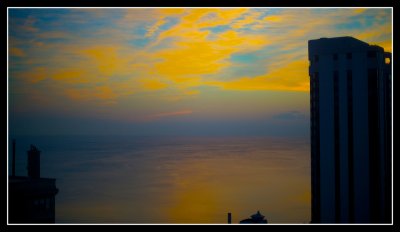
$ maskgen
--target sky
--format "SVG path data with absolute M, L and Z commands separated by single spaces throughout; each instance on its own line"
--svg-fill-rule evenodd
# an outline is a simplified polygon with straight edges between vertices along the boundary
M 162 135 L 309 136 L 309 86 L 307 48 L 307 40 L 325 37 L 351 36 L 371 44 L 376 44 L 391 52 L 392 48 L 392 9 L 382 8 L 125 8 L 10 8 L 8 12 L 8 86 L 9 134 L 14 135 L 52 135 L 97 134 Z

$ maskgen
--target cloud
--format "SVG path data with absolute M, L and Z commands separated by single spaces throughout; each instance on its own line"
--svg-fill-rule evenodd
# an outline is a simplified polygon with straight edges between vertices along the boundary
M 32 83 L 36 83 L 45 79 L 48 77 L 48 69 L 45 67 L 37 67 L 31 72 L 29 72 L 28 77 Z
M 240 19 L 237 20 L 232 23 L 231 27 L 234 29 L 240 29 L 247 26 L 252 24 L 256 24 L 259 23 L 260 19 L 259 18 L 262 14 L 262 13 L 257 11 L 253 11 L 248 14 L 246 14 L 244 18 Z
M 191 110 L 181 110 L 179 111 L 169 112 L 154 114 L 146 116 L 148 117 L 143 118 L 143 121 L 153 121 L 158 120 L 162 118 L 168 117 L 172 117 L 191 114 L 194 112 Z
M 85 101 L 89 101 L 96 100 L 96 99 L 103 100 L 103 103 L 107 103 L 107 104 L 111 103 L 115 103 L 115 100 L 117 96 L 109 86 L 97 86 L 96 88 L 90 89 L 81 88 L 81 89 L 77 88 L 67 89 L 65 91 L 68 96 L 73 100 Z
M 143 8 L 129 9 L 70 9 L 12 10 L 10 16 L 10 79 L 17 78 L 18 82 L 11 89 L 42 88 L 39 94 L 50 99 L 49 92 L 59 92 L 64 98 L 79 102 L 122 102 L 133 95 L 144 98 L 151 95 L 159 101 L 170 99 L 174 102 L 192 100 L 197 97 L 204 97 L 200 92 L 210 86 L 215 86 L 220 91 L 296 91 L 305 92 L 309 90 L 307 54 L 307 40 L 322 37 L 349 35 L 381 46 L 391 52 L 391 9 L 307 9 L 231 8 L 227 9 L 209 8 Z M 239 54 L 250 54 L 235 62 L 232 58 Z M 257 57 L 252 61 L 250 57 Z
M 87 83 L 90 81 L 89 80 L 84 78 L 85 70 L 77 69 L 68 69 L 64 70 L 61 70 L 54 73 L 51 77 L 55 80 L 61 81 L 64 83 L 75 83 L 73 84 L 80 83 Z
M 279 22 L 283 20 L 283 16 L 275 15 L 271 15 L 264 17 L 263 20 L 270 22 Z
M 24 22 L 21 28 L 23 31 L 30 32 L 35 32 L 39 31 L 39 29 L 33 25 L 35 24 L 37 20 L 36 18 L 32 16 L 28 16 L 28 17 Z
M 291 91 L 309 91 L 308 68 L 308 61 L 301 60 L 297 60 L 290 63 L 276 70 L 271 71 L 266 73 L 266 74 L 254 77 L 243 77 L 235 80 L 227 81 L 211 81 L 206 83 L 213 86 L 217 86 L 223 89 L 230 90 L 252 91 L 253 90 L 268 90 Z
M 11 56 L 22 57 L 26 56 L 25 52 L 21 49 L 16 47 L 11 47 L 9 51 Z
M 272 120 L 273 119 L 281 121 L 288 121 L 305 120 L 309 118 L 303 113 L 298 111 L 287 111 L 289 112 L 285 112 L 277 114 L 272 116 Z
M 146 34 L 145 37 L 149 37 L 153 36 L 154 33 L 158 30 L 160 26 L 164 25 L 167 22 L 163 19 L 160 20 L 155 23 L 155 24 L 150 27 L 149 26 Z
M 158 80 L 154 79 L 142 79 L 141 81 L 143 85 L 144 89 L 151 90 L 158 90 L 166 88 L 167 86 L 166 84 Z

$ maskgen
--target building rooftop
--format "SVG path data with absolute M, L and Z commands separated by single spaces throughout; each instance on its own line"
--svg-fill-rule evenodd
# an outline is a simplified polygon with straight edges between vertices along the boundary
M 10 194 L 19 195 L 25 195 L 29 196 L 36 195 L 45 195 L 54 194 L 54 195 L 58 193 L 58 190 L 55 183 L 57 179 L 49 178 L 33 178 L 21 176 L 10 176 L 9 179 L 9 188 Z
M 375 45 L 371 45 L 367 43 L 352 37 L 348 36 L 341 37 L 323 38 L 310 40 L 308 41 L 309 55 L 317 54 L 332 53 L 332 51 L 337 52 L 339 51 L 343 53 L 346 52 L 350 52 L 365 51 L 366 49 L 371 50 L 382 51 L 383 53 L 383 48 L 379 46 Z

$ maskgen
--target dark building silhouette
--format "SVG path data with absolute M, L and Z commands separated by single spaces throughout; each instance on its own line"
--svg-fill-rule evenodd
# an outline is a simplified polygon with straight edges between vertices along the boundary
M 391 81 L 391 53 L 385 52 L 383 48 L 369 44 L 351 37 L 339 37 L 335 38 L 324 38 L 308 41 L 309 60 L 311 124 L 312 223 L 391 223 L 391 217 Z
M 228 213 L 228 224 L 231 224 L 232 222 L 232 214 L 230 213 Z
M 13 153 L 12 174 L 9 178 L 9 223 L 55 223 L 55 196 L 58 192 L 55 183 L 56 179 L 48 178 L 40 178 L 40 152 L 33 144 L 28 152 L 28 176 L 15 176 L 15 141 L 13 141 Z
M 264 224 L 268 223 L 266 219 L 263 218 L 265 218 L 258 210 L 257 213 L 252 215 L 250 218 L 242 220 L 238 223 L 242 224 Z

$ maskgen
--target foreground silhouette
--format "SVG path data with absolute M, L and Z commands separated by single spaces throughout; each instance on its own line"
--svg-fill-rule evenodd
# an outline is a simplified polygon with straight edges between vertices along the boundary
M 13 143 L 12 176 L 9 177 L 9 223 L 55 223 L 55 196 L 58 192 L 55 183 L 56 179 L 50 178 L 44 178 L 40 177 L 40 151 L 34 146 L 32 144 L 28 153 L 28 176 L 15 176 L 15 139 Z
M 390 223 L 391 219 L 391 95 L 391 53 L 385 52 L 383 48 L 369 44 L 351 37 L 313 39 L 308 42 L 309 58 L 311 121 L 311 145 L 312 223 Z

